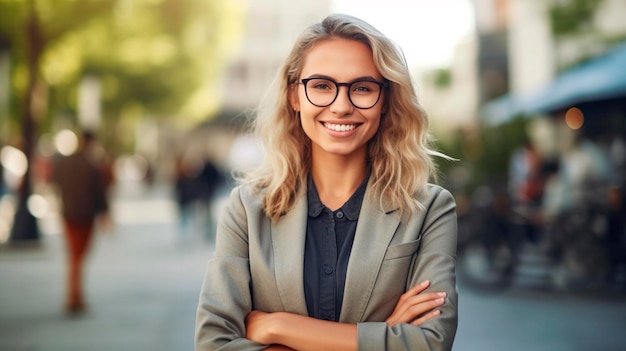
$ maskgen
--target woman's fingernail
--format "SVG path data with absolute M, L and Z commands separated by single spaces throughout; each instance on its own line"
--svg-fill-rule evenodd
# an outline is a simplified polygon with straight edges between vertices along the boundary
M 447 295 L 446 292 L 439 292 L 438 295 L 444 297 Z

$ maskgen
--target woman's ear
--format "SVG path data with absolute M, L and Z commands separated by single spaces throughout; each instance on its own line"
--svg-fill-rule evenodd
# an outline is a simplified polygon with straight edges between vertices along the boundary
M 299 111 L 300 109 L 298 93 L 298 85 L 296 84 L 291 84 L 288 90 L 288 98 L 291 108 L 295 111 Z
M 389 109 L 389 106 L 387 97 L 385 96 L 383 100 L 382 108 L 381 109 L 381 113 L 382 115 L 386 115 Z
M 385 115 L 388 113 L 389 109 L 389 104 L 390 86 L 388 86 L 384 88 L 381 98 L 382 98 L 382 100 L 381 115 Z

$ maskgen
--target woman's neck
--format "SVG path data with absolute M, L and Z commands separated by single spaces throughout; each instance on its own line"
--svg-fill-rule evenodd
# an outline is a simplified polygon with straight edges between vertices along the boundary
M 322 203 L 331 210 L 335 210 L 341 207 L 352 195 L 366 177 L 367 167 L 365 159 L 327 158 L 323 160 L 312 158 L 312 176 L 319 196 Z

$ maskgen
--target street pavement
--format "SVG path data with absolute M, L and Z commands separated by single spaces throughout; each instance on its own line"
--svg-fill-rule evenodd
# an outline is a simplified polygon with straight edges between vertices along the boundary
M 192 350 L 195 310 L 206 262 L 213 250 L 211 242 L 199 234 L 181 235 L 175 206 L 166 187 L 158 187 L 152 190 L 130 184 L 119 188 L 113 202 L 113 218 L 116 224 L 113 229 L 98 233 L 86 265 L 85 280 L 88 309 L 86 314 L 78 317 L 67 317 L 63 311 L 65 269 L 64 242 L 58 231 L 58 223 L 41 223 L 50 234 L 44 234 L 39 247 L 0 247 L 0 351 L 115 351 L 119 350 L 142 351 Z M 626 351 L 626 298 L 614 295 L 584 296 L 559 292 L 537 292 L 511 291 L 495 294 L 478 293 L 460 286 L 459 326 L 453 351 L 529 350 L 540 351 Z
M 459 325 L 453 351 L 588 351 L 626 351 L 626 297 L 613 294 L 578 295 L 561 292 L 545 292 L 513 291 L 492 295 L 478 294 L 460 286 Z
M 140 194 L 133 193 L 129 187 L 118 191 L 119 196 L 112 202 L 112 213 L 115 225 L 111 230 L 98 232 L 86 264 L 84 275 L 88 308 L 84 316 L 68 317 L 63 310 L 65 274 L 65 250 L 63 238 L 52 228 L 52 234 L 42 236 L 42 243 L 39 247 L 7 248 L 0 250 L 0 351 L 47 351 L 178 350 L 192 350 L 195 310 L 206 263 L 212 251 L 210 243 L 198 236 L 181 237 L 177 223 L 175 204 L 168 197 L 169 193 L 162 188 Z M 58 228 L 58 224 L 40 223 L 44 226 Z

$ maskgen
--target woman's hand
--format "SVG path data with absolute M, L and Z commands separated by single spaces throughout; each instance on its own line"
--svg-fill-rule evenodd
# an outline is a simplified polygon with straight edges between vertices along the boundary
M 271 326 L 271 315 L 272 314 L 260 311 L 254 310 L 249 313 L 245 321 L 246 325 L 246 338 L 253 341 L 266 345 L 272 344 L 270 332 Z
M 273 318 L 273 314 L 265 312 L 254 310 L 247 317 L 245 322 L 246 324 L 246 338 L 252 341 L 262 344 L 271 346 L 264 350 L 288 351 L 293 349 L 283 345 L 275 344 L 272 338 L 272 328 L 275 324 L 276 318 Z
M 418 326 L 427 321 L 439 315 L 440 311 L 435 308 L 442 305 L 445 302 L 446 292 L 435 292 L 421 293 L 430 285 L 430 281 L 424 281 L 413 287 L 401 296 L 392 314 L 384 321 L 392 327 L 399 323 L 410 323 L 413 325 Z

